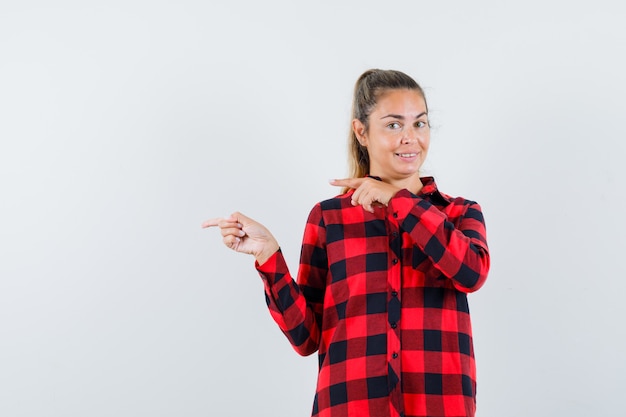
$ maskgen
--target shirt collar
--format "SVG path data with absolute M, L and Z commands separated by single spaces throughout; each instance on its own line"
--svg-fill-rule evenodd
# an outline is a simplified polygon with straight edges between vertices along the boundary
M 440 192 L 435 181 L 434 177 L 430 176 L 425 177 L 419 177 L 423 185 L 422 189 L 419 191 L 418 195 L 429 196 L 433 199 L 441 201 L 445 205 L 452 203 L 452 198 L 449 196 Z

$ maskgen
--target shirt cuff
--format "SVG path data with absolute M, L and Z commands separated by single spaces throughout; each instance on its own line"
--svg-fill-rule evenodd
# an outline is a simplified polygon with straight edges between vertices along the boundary
M 274 283 L 284 276 L 288 270 L 284 257 L 280 248 L 262 264 L 260 264 L 255 260 L 255 267 L 263 279 L 264 279 L 270 283 Z
M 414 208 L 422 199 L 416 195 L 412 194 L 411 192 L 406 189 L 402 189 L 396 193 L 389 203 L 389 208 L 391 209 L 391 213 L 393 217 L 398 223 L 402 223 L 402 222 Z
M 409 233 L 413 231 L 419 222 L 425 222 L 422 228 L 418 228 L 420 234 L 427 233 L 423 237 L 428 238 L 433 234 L 438 226 L 446 220 L 447 216 L 432 205 L 429 201 L 414 194 L 405 189 L 398 192 L 390 201 L 389 206 L 394 221 L 397 222 L 398 226 Z

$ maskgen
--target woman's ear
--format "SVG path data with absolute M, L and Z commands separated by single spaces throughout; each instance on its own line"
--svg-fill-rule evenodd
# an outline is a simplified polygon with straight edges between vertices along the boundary
M 356 118 L 352 120 L 352 129 L 357 139 L 362 146 L 367 146 L 367 138 L 365 134 L 366 130 L 364 125 L 360 120 Z

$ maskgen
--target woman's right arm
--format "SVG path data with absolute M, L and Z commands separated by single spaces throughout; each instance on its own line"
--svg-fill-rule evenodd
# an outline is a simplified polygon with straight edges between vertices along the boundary
M 318 204 L 311 212 L 305 228 L 297 283 L 293 280 L 277 242 L 264 226 L 238 213 L 233 214 L 230 218 L 210 220 L 204 223 L 203 227 L 220 226 L 225 245 L 239 252 L 253 254 L 256 260 L 255 265 L 264 283 L 267 304 L 271 315 L 297 352 L 304 356 L 311 354 L 318 350 L 321 334 L 324 293 L 327 266 L 325 243 L 325 229 L 321 217 L 321 209 Z

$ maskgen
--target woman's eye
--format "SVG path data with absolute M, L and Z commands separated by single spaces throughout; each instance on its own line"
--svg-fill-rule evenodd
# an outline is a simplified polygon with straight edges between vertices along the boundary
M 400 124 L 396 122 L 393 122 L 387 125 L 387 126 L 392 129 L 398 129 L 400 128 Z
M 426 122 L 422 121 L 418 121 L 416 124 L 417 127 L 420 128 L 424 127 L 428 124 Z

